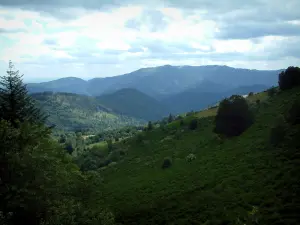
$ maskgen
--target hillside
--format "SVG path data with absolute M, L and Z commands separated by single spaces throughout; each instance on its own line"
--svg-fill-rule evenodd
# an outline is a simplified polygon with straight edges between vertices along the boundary
M 27 86 L 31 93 L 36 92 L 48 91 L 78 93 L 88 95 L 97 96 L 114 92 L 126 88 L 133 88 L 153 97 L 159 99 L 165 98 L 179 93 L 195 87 L 199 83 L 204 80 L 213 82 L 224 86 L 227 88 L 232 88 L 240 86 L 259 84 L 269 86 L 276 85 L 279 71 L 263 71 L 257 70 L 241 69 L 224 66 L 173 66 L 167 65 L 163 66 L 150 68 L 143 68 L 127 74 L 112 77 L 102 78 L 95 78 L 88 81 L 73 77 L 60 79 L 48 82 L 29 84 Z M 211 91 L 214 89 L 211 86 Z
M 97 100 L 102 104 L 110 108 L 116 112 L 131 116 L 137 118 L 148 120 L 156 120 L 160 119 L 164 116 L 168 115 L 169 112 L 167 108 L 158 101 L 151 97 L 139 91 L 134 89 L 126 88 L 127 89 L 122 89 L 111 94 L 108 94 L 97 97 Z
M 269 88 L 269 86 L 261 85 L 242 86 L 234 88 L 229 88 L 226 86 L 218 84 L 208 81 L 204 81 L 199 84 L 194 88 L 188 90 L 172 96 L 162 100 L 162 103 L 170 109 L 172 113 L 177 114 L 187 112 L 192 110 L 195 111 L 204 109 L 215 104 L 224 98 L 236 94 L 241 95 L 245 95 L 251 92 L 259 92 L 265 90 Z
M 298 213 L 300 209 L 299 145 L 300 129 L 299 125 L 284 125 L 285 129 L 279 129 L 283 132 L 281 143 L 275 146 L 270 144 L 270 136 L 271 128 L 278 124 L 280 115 L 286 114 L 296 99 L 300 100 L 300 88 L 294 88 L 269 97 L 259 94 L 249 100 L 255 115 L 255 123 L 239 137 L 225 138 L 215 135 L 212 131 L 214 127 L 214 117 L 210 116 L 198 119 L 198 127 L 194 130 L 189 129 L 190 122 L 197 114 L 184 118 L 183 123 L 176 121 L 166 126 L 142 133 L 135 138 L 120 142 L 114 146 L 115 154 L 122 151 L 121 159 L 107 167 L 100 168 L 99 172 L 103 178 L 104 188 L 103 193 L 104 203 L 110 206 L 116 216 L 116 221 L 121 224 L 286 224 L 299 224 L 300 220 Z M 162 169 L 162 164 L 167 156 L 172 162 L 170 168 Z M 186 159 L 191 153 L 196 157 L 191 162 Z M 261 99 L 261 103 L 255 103 L 254 99 Z
M 110 129 L 114 129 L 129 125 L 139 125 L 143 124 L 143 121 L 132 117 L 121 115 L 114 113 L 111 109 L 100 104 L 95 98 L 81 95 L 66 93 L 59 93 L 46 92 L 42 93 L 36 93 L 31 95 L 37 102 L 41 107 L 49 116 L 47 123 L 50 125 L 55 125 L 57 129 L 66 131 L 87 130 L 91 131 L 94 130 L 101 131 Z

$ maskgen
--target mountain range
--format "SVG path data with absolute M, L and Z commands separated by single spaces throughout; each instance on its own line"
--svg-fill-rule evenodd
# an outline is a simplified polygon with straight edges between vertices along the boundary
M 236 94 L 244 95 L 250 92 L 259 92 L 267 89 L 273 86 L 277 85 L 278 75 L 282 70 L 257 70 L 241 69 L 224 66 L 174 66 L 166 65 L 158 67 L 140 69 L 131 73 L 112 77 L 100 78 L 96 78 L 86 81 L 82 79 L 73 77 L 68 77 L 41 83 L 31 83 L 27 84 L 28 91 L 32 94 L 42 92 L 61 92 L 87 96 L 98 104 L 110 110 L 115 114 L 128 116 L 144 120 L 158 120 L 170 113 L 177 114 L 193 110 L 200 110 L 216 103 L 226 97 Z

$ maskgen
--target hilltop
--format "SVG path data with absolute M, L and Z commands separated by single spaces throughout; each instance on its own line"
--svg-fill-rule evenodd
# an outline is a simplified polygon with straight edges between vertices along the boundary
M 30 83 L 26 85 L 30 93 L 47 91 L 60 92 L 66 92 L 96 96 L 107 94 L 126 88 L 131 88 L 136 89 L 146 94 L 159 100 L 191 89 L 204 82 L 210 81 L 221 85 L 225 88 L 234 88 L 247 85 L 264 85 L 270 87 L 277 84 L 278 74 L 281 70 L 254 70 L 234 68 L 225 66 L 219 66 L 215 65 L 209 66 L 176 66 L 167 65 L 157 67 L 140 69 L 127 74 L 112 77 L 102 78 L 95 78 L 87 81 L 77 78 L 69 77 L 47 82 L 39 83 Z M 211 92 L 217 91 L 213 86 L 209 87 Z

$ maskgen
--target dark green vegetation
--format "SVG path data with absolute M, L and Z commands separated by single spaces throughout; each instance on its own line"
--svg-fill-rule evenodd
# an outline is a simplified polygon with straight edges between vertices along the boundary
M 145 123 L 145 121 L 124 115 L 118 114 L 108 107 L 103 105 L 95 98 L 76 94 L 62 93 L 45 92 L 43 93 L 36 93 L 31 96 L 38 102 L 40 106 L 49 116 L 47 123 L 51 125 L 54 124 L 56 129 L 68 131 L 87 131 L 92 132 L 120 128 L 129 125 L 140 125 Z
M 102 203 L 102 195 L 101 190 L 102 182 L 98 174 L 94 172 L 82 173 L 62 147 L 51 138 L 51 130 L 42 124 L 42 119 L 44 116 L 35 106 L 32 99 L 27 94 L 18 71 L 14 71 L 12 63 L 10 62 L 8 71 L 6 76 L 1 76 L 0 103 L 0 202 L 0 224 L 7 225 L 25 225 L 29 224 L 34 225 L 42 225 L 109 224 L 114 224 L 113 215 L 106 209 Z
M 197 118 L 198 113 L 176 120 L 165 126 L 141 133 L 134 138 L 114 144 L 114 148 L 127 152 L 118 161 L 100 171 L 104 184 L 104 201 L 110 205 L 116 217 L 117 222 L 121 224 L 300 224 L 300 218 L 298 214 L 300 208 L 300 169 L 299 165 L 300 133 L 299 122 L 288 121 L 299 121 L 299 108 L 300 90 L 298 86 L 289 90 L 277 90 L 273 96 L 255 94 L 249 97 L 249 108 L 254 115 L 254 120 L 252 125 L 238 136 L 227 138 L 222 135 L 218 135 L 213 132 L 216 125 L 214 116 Z M 197 129 L 191 129 L 192 120 L 197 120 Z M 257 104 L 257 96 L 261 96 L 261 102 Z M 292 117 L 296 120 L 285 119 Z M 274 144 L 271 140 L 278 140 Z
M 168 114 L 168 110 L 164 106 L 163 104 L 149 96 L 135 89 L 126 88 L 115 92 L 111 94 L 108 94 L 97 97 L 98 101 L 102 104 L 112 109 L 116 112 L 142 119 L 149 120 L 155 120 L 160 119 Z
M 253 114 L 250 109 L 247 101 L 242 96 L 234 95 L 229 98 L 222 100 L 219 105 L 215 121 L 216 125 L 214 130 L 216 133 L 223 134 L 227 136 L 238 136 L 244 132 L 248 128 L 253 124 Z
M 233 96 L 221 102 L 219 107 L 215 106 L 200 112 L 191 112 L 178 116 L 170 115 L 162 120 L 155 122 L 148 122 L 148 126 L 136 128 L 130 127 L 87 135 L 81 132 L 54 135 L 57 141 L 51 137 L 51 129 L 43 124 L 44 115 L 36 107 L 31 98 L 27 95 L 18 73 L 12 73 L 3 77 L 0 92 L 0 203 L 0 224 L 8 225 L 21 224 L 51 225 L 100 224 L 138 225 L 149 224 L 209 224 L 213 225 L 230 224 L 236 225 L 271 224 L 300 224 L 300 169 L 299 165 L 300 133 L 300 87 L 295 85 L 270 89 L 262 93 L 252 94 L 245 100 L 239 96 Z M 62 96 L 75 96 L 72 102 L 86 108 L 94 108 L 94 99 L 77 100 L 77 95 L 67 95 Z M 296 78 L 287 69 L 287 80 Z M 103 107 L 101 111 L 108 110 L 96 101 L 96 106 Z M 18 81 L 9 86 L 10 80 Z M 222 129 L 217 129 L 220 124 Z

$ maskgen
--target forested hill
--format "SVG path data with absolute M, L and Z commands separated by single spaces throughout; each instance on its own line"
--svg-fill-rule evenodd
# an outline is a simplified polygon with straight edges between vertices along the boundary
M 151 97 L 135 89 L 126 88 L 121 90 L 120 90 L 113 93 L 99 96 L 97 99 L 100 103 L 112 109 L 117 112 L 132 116 L 138 118 L 149 120 L 158 120 L 162 118 L 172 112 L 172 107 L 167 108 L 162 103 Z
M 99 103 L 96 98 L 81 95 L 66 93 L 59 93 L 45 92 L 43 93 L 35 93 L 31 95 L 37 102 L 42 109 L 49 117 L 47 121 L 48 125 L 55 125 L 56 128 L 60 130 L 71 131 L 96 131 L 100 132 L 101 131 L 119 128 L 130 125 L 140 125 L 146 123 L 142 119 L 138 119 L 128 116 L 116 113 L 111 109 Z
M 96 170 L 104 180 L 103 193 L 103 198 L 106 204 L 113 210 L 118 224 L 146 225 L 169 224 L 241 225 L 274 224 L 293 225 L 300 224 L 300 169 L 299 165 L 300 159 L 299 151 L 300 147 L 300 69 L 291 67 L 279 75 L 279 87 L 269 89 L 263 92 L 255 94 L 251 93 L 247 98 L 237 95 L 221 100 L 219 106 L 202 111 L 193 113 L 153 124 L 149 122 L 147 130 L 137 134 L 135 137 L 117 142 L 109 147 L 110 151 L 104 146 L 95 147 L 85 152 L 84 156 L 79 157 L 81 168 L 87 170 Z M 109 158 L 108 164 L 96 163 L 104 158 L 107 151 Z M 84 164 L 88 158 L 90 164 Z
M 78 78 L 70 77 L 63 78 L 47 82 L 39 83 L 29 83 L 27 86 L 30 92 L 54 91 L 55 92 L 68 92 L 96 96 L 111 93 L 126 88 L 131 88 L 136 89 L 148 95 L 157 99 L 180 93 L 199 85 L 204 81 L 214 82 L 215 83 L 220 84 L 226 88 L 235 88 L 239 86 L 256 85 L 258 84 L 268 86 L 277 85 L 277 79 L 278 73 L 282 70 L 255 70 L 235 68 L 224 66 L 215 65 L 197 66 L 176 66 L 167 65 L 163 66 L 148 68 L 142 68 L 127 74 L 112 77 L 100 78 L 96 78 L 86 81 Z M 209 92 L 213 92 L 216 90 L 211 87 Z

